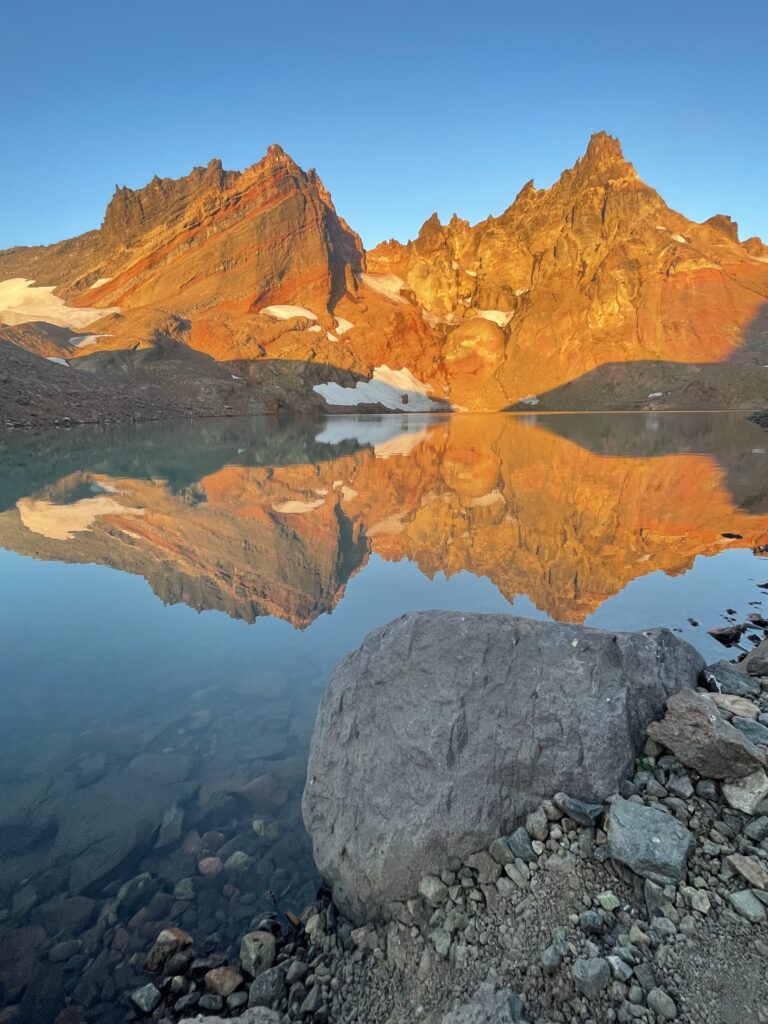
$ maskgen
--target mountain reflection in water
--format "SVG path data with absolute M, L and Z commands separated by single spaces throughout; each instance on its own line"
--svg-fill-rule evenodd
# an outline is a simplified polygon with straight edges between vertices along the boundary
M 338 605 L 348 581 L 375 553 L 388 562 L 411 560 L 428 577 L 465 571 L 490 580 L 508 600 L 525 594 L 537 609 L 558 620 L 581 622 L 634 579 L 659 570 L 675 576 L 691 568 L 696 555 L 713 555 L 727 548 L 756 548 L 768 540 L 768 459 L 765 433 L 741 416 L 726 414 L 597 414 L 547 417 L 465 416 L 437 422 L 420 417 L 328 421 L 324 424 L 228 423 L 145 429 L 133 438 L 76 438 L 79 446 L 61 461 L 40 452 L 34 489 L 23 494 L 0 492 L 0 546 L 38 559 L 101 564 L 144 577 L 164 603 L 183 602 L 199 610 L 216 609 L 249 622 L 268 614 L 303 628 Z

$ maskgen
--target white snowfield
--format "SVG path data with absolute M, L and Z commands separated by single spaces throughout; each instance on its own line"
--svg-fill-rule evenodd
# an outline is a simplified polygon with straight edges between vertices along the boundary
M 344 406 L 354 406 L 362 404 L 377 404 L 391 410 L 414 412 L 425 412 L 436 408 L 436 404 L 427 397 L 428 387 L 417 379 L 406 367 L 396 371 L 384 364 L 375 368 L 372 379 L 368 381 L 358 381 L 354 387 L 344 387 L 334 382 L 324 384 L 314 385 L 313 390 L 321 396 L 329 405 Z M 403 395 L 407 395 L 407 402 L 403 403 Z
M 503 328 L 507 326 L 513 317 L 513 312 L 497 310 L 476 310 L 476 316 L 496 323 L 499 327 Z
M 318 318 L 316 314 L 304 307 L 292 305 L 279 304 L 264 307 L 260 310 L 260 314 L 267 315 L 278 320 L 287 320 L 300 317 L 312 320 L 317 320 Z
M 67 306 L 61 298 L 53 294 L 55 286 L 35 286 L 33 281 L 21 278 L 0 281 L 0 323 L 15 325 L 39 321 L 45 322 L 56 326 L 80 329 L 106 316 L 119 311 L 119 307 L 101 308 L 77 308 Z
M 361 276 L 364 284 L 372 290 L 398 303 L 404 303 L 405 301 L 400 294 L 401 290 L 405 287 L 405 283 L 401 278 L 394 274 L 377 274 L 363 273 Z

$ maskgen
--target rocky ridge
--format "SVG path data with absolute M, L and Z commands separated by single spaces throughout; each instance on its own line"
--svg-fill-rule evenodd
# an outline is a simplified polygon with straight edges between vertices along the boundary
M 349 381 L 335 395 L 321 391 L 320 407 L 347 408 L 371 401 L 393 409 L 429 398 L 465 409 L 498 409 L 521 403 L 557 407 L 753 407 L 760 404 L 768 329 L 768 250 L 757 238 L 740 243 L 736 224 L 720 215 L 697 225 L 669 208 L 625 160 L 618 141 L 602 132 L 592 137 L 585 154 L 549 190 L 526 185 L 506 211 L 473 226 L 455 217 L 445 226 L 433 215 L 411 243 L 386 242 L 366 254 L 357 235 L 338 214 L 317 173 L 303 171 L 278 145 L 244 172 L 226 171 L 217 160 L 177 180 L 156 178 L 141 190 L 117 188 L 100 229 L 51 246 L 9 249 L 0 256 L 0 336 L 43 357 L 66 360 L 72 367 L 102 372 L 94 354 L 175 345 L 219 359 L 326 366 L 355 374 L 358 381 L 376 381 L 376 372 L 401 375 L 392 389 L 361 392 Z M 120 381 L 129 401 L 133 399 L 133 381 Z M 328 372 L 320 384 L 338 379 Z

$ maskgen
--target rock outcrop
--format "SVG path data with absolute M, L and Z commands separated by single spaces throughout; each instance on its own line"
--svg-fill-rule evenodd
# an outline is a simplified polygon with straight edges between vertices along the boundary
M 411 897 L 424 875 L 440 871 L 456 858 L 463 859 L 515 825 L 546 796 L 559 789 L 583 800 L 602 801 L 616 790 L 642 744 L 648 723 L 659 716 L 669 694 L 695 685 L 704 662 L 691 647 L 666 630 L 637 634 L 619 634 L 504 616 L 432 612 L 409 614 L 370 634 L 359 649 L 340 662 L 322 699 L 312 741 L 302 809 L 319 869 L 332 886 L 336 902 L 353 920 L 363 920 L 390 902 Z
M 403 375 L 393 401 L 407 403 L 417 394 L 464 409 L 501 409 L 512 405 L 581 406 L 753 407 L 764 394 L 761 347 L 768 337 L 768 250 L 756 238 L 741 244 L 735 223 L 720 215 L 698 224 L 671 210 L 625 159 L 618 141 L 602 132 L 591 139 L 586 152 L 549 190 L 526 185 L 505 212 L 473 226 L 455 217 L 445 226 L 433 215 L 411 243 L 384 242 L 366 255 L 359 237 L 339 215 L 316 171 L 304 171 L 278 146 L 272 146 L 262 160 L 241 172 L 225 170 L 217 159 L 177 180 L 156 178 L 142 189 L 117 188 L 99 229 L 50 246 L 22 247 L 0 252 L 0 336 L 41 356 L 91 363 L 102 350 L 130 351 L 171 342 L 217 359 L 325 366 L 372 378 L 375 372 Z

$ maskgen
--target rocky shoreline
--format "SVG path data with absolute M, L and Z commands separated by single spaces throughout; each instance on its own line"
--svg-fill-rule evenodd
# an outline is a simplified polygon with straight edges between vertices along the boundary
M 165 928 L 146 957 L 147 983 L 132 993 L 128 1018 L 211 1023 L 237 1016 L 245 1024 L 305 1024 L 309 1021 L 378 1024 L 417 1020 L 437 1024 L 468 1024 L 484 1021 L 572 1024 L 583 1021 L 707 1024 L 768 1020 L 768 983 L 763 968 L 768 951 L 768 645 L 764 642 L 740 664 L 721 662 L 704 670 L 699 687 L 671 694 L 661 721 L 651 723 L 634 771 L 605 802 L 590 803 L 559 792 L 542 801 L 513 831 L 421 880 L 410 898 L 391 903 L 362 925 L 345 918 L 326 889 L 299 917 L 264 914 L 242 938 L 238 961 L 194 950 L 186 932 Z

